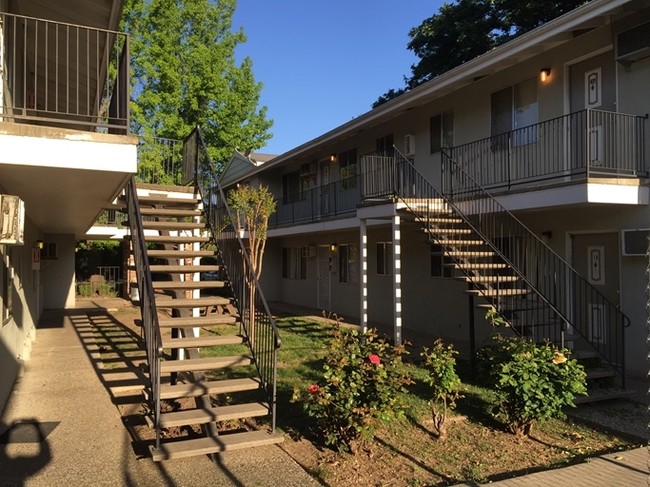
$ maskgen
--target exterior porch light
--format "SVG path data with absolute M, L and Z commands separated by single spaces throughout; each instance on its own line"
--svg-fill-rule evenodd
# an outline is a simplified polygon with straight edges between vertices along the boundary
M 44 243 L 43 240 L 36 240 L 35 243 L 35 248 L 41 249 L 41 251 L 44 247 Z
M 330 243 L 330 250 L 331 252 L 335 252 L 337 249 L 337 245 L 336 243 L 332 243 L 331 245 Z
M 337 157 L 335 153 L 332 153 L 330 156 L 330 162 L 336 162 Z
M 542 68 L 540 71 L 540 81 L 543 83 L 545 83 L 549 78 L 551 74 L 551 68 L 545 67 L 547 68 Z

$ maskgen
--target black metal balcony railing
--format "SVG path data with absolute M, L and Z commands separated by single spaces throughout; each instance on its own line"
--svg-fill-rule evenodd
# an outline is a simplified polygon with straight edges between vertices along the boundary
M 287 195 L 283 198 L 276 200 L 276 211 L 269 220 L 269 228 L 285 225 L 310 223 L 337 217 L 354 212 L 361 199 L 359 176 L 355 176 L 320 186 L 313 187 L 297 193 Z
M 592 177 L 647 177 L 649 171 L 645 165 L 645 117 L 590 109 L 581 111 L 449 149 L 449 156 L 477 183 L 489 190 L 510 189 L 517 186 L 537 186 L 565 181 L 585 180 Z
M 181 140 L 157 137 L 140 137 L 138 145 L 138 169 L 136 180 L 141 183 L 146 183 L 162 185 L 183 185 L 183 143 Z
M 278 331 L 257 278 L 249 260 L 246 246 L 235 227 L 236 221 L 216 176 L 215 169 L 203 140 L 202 135 L 198 127 L 184 141 L 183 148 L 185 168 L 194 168 L 191 172 L 202 197 L 205 206 L 204 210 L 212 241 L 217 245 L 219 264 L 222 266 L 237 306 L 240 311 L 242 331 L 246 338 L 268 400 L 272 423 L 271 429 L 275 431 L 276 413 L 276 386 L 277 356 L 280 345 L 280 339 Z M 189 171 L 185 178 L 191 178 Z
M 121 134 L 128 134 L 129 120 L 129 38 L 127 34 L 109 30 L 93 28 L 0 12 L 0 25 L 2 65 L 0 88 L 0 120 L 12 122 L 33 123 Z

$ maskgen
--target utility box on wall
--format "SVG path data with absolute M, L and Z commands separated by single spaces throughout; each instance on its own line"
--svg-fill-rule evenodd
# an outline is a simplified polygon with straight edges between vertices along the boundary
M 0 195 L 0 244 L 11 245 L 24 245 L 24 229 L 25 213 L 24 202 L 18 196 L 12 195 L 3 195 Z

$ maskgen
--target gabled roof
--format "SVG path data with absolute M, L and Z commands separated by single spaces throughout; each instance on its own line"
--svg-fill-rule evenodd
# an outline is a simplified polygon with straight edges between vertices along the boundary
M 251 174 L 256 173 L 258 168 L 277 157 L 276 155 L 253 152 L 247 155 L 235 150 L 230 160 L 226 165 L 220 176 L 220 184 L 225 187 L 247 178 Z
M 442 97 L 487 76 L 512 66 L 573 39 L 575 33 L 590 30 L 608 24 L 613 14 L 647 7 L 647 0 L 592 0 L 592 1 L 514 39 L 476 58 L 446 72 L 402 95 L 324 134 L 278 156 L 262 167 L 255 168 L 247 176 L 281 165 L 297 157 L 317 151 L 342 138 L 351 137 L 362 131 L 396 117 L 407 111 Z

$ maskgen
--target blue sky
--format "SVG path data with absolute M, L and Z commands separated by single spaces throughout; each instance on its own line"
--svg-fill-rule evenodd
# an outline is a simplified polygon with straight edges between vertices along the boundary
M 388 89 L 403 87 L 403 76 L 410 74 L 410 66 L 418 60 L 407 48 L 409 30 L 438 11 L 443 0 L 239 0 L 233 20 L 233 30 L 243 26 L 248 40 L 237 49 L 237 57 L 251 56 L 256 80 L 263 83 L 261 104 L 268 106 L 268 116 L 274 120 L 273 137 L 260 152 L 280 154 L 314 138 L 370 110 L 372 103 Z

